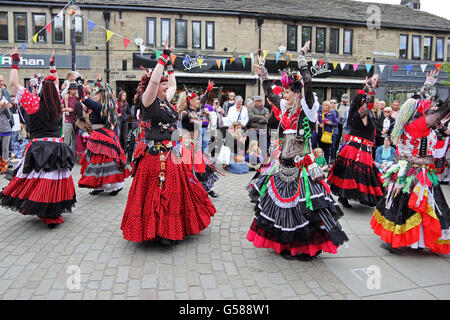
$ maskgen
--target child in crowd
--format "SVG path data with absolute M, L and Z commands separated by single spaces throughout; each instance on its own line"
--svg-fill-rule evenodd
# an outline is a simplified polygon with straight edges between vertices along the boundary
M 261 149 L 259 148 L 258 141 L 256 140 L 250 140 L 249 145 L 245 159 L 250 170 L 258 170 L 263 160 L 261 152 Z
M 324 156 L 324 151 L 320 148 L 315 148 L 313 151 L 316 158 L 316 162 L 322 170 L 322 171 L 327 172 L 329 171 L 329 167 Z

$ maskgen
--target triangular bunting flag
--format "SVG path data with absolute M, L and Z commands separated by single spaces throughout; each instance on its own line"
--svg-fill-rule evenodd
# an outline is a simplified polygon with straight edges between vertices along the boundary
M 108 42 L 114 34 L 114 33 L 109 30 L 106 30 L 106 42 Z
M 198 65 L 201 70 L 202 68 L 203 59 L 197 59 Z
M 368 73 L 369 73 L 372 67 L 372 64 L 366 64 L 366 69 Z
M 172 64 L 173 66 L 176 59 L 176 55 L 170 55 L 171 60 L 172 62 Z
M 216 60 L 216 62 L 219 70 L 221 67 L 221 60 L 219 59 L 220 60 Z
M 50 23 L 45 26 L 47 27 L 45 27 L 48 33 L 51 34 L 51 23 Z
M 250 55 L 252 66 L 255 62 L 254 61 L 254 53 L 250 53 Z
M 422 72 L 426 72 L 425 71 L 427 67 L 427 64 L 421 64 L 421 68 Z
M 34 43 L 38 42 L 37 41 L 38 34 L 35 34 L 32 38 Z
M 360 64 L 353 64 L 353 68 L 354 72 L 356 72 L 359 65 Z
M 156 50 L 155 48 L 156 60 L 157 62 L 162 54 L 162 51 Z
M 245 56 L 241 56 L 242 64 L 243 62 L 243 66 L 245 69 L 245 62 L 246 64 L 245 60 Z
M 63 18 L 64 10 L 64 9 L 60 11 L 57 15 L 58 18 L 61 19 Z
M 320 67 L 324 64 L 324 60 L 319 60 L 318 63 L 319 67 Z
M 338 62 L 332 62 L 333 68 L 335 70 L 338 64 Z
M 290 60 L 287 60 L 286 63 L 287 66 L 290 62 Z
M 230 64 L 234 63 L 232 62 L 237 58 L 232 57 L 234 58 L 230 58 Z
M 340 63 L 341 70 L 345 70 L 344 69 L 346 65 L 346 63 Z
M 382 74 L 385 68 L 385 65 L 381 64 L 383 65 L 379 65 L 380 73 L 381 74 Z
M 88 20 L 88 32 L 90 32 L 97 24 L 94 22 L 90 20 Z
M 130 40 L 126 38 L 123 39 L 124 48 L 125 50 L 130 42 Z
M 276 63 L 278 63 L 279 58 L 281 54 L 281 52 L 276 52 L 275 56 L 276 54 Z
M 442 64 L 435 64 L 435 65 L 438 70 L 439 71 L 440 71 Z
M 263 58 L 266 59 L 268 54 L 268 50 L 263 50 Z
M 184 61 L 185 67 L 187 64 L 188 66 L 190 62 L 190 58 L 187 56 L 185 56 Z
M 413 65 L 407 65 L 405 66 L 408 74 L 409 72 L 410 74 L 410 72 L 412 69 Z
M 25 53 L 26 46 L 27 42 L 24 42 L 21 46 L 23 54 Z
M 224 71 L 225 71 L 226 61 L 226 59 L 222 59 L 222 66 Z
M 316 59 L 312 59 L 312 66 L 316 66 L 318 60 Z
M 394 72 L 397 72 L 399 68 L 399 65 L 393 65 Z
M 140 51 L 141 55 L 142 56 L 146 49 L 146 46 L 145 45 L 141 45 L 140 47 Z

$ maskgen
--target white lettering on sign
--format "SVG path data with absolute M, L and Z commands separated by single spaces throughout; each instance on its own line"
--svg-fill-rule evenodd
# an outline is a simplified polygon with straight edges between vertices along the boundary
M 316 76 L 320 74 L 326 73 L 330 73 L 332 71 L 328 69 L 328 65 L 329 64 L 325 63 L 321 65 L 323 66 L 318 67 L 320 66 L 316 65 L 318 66 L 311 66 L 311 72 L 312 76 Z
M 36 59 L 32 58 L 26 59 L 22 57 L 21 56 L 21 60 L 19 64 L 21 66 L 45 66 L 45 62 L 44 59 Z M 3 57 L 2 61 L 2 65 L 12 65 L 12 61 L 11 57 Z
M 185 70 L 190 70 L 196 67 L 206 66 L 207 66 L 207 64 L 204 60 L 203 56 L 191 57 L 187 55 L 186 55 L 184 59 L 183 64 L 185 68 Z M 202 63 L 201 66 L 199 66 L 199 61 L 200 59 Z

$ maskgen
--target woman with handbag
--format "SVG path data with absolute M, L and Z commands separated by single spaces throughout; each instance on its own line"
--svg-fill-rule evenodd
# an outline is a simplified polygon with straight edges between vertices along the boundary
M 324 101 L 322 104 L 322 114 L 319 118 L 319 126 L 321 130 L 321 138 L 319 142 L 320 149 L 323 149 L 325 159 L 328 165 L 330 163 L 330 159 L 332 143 L 332 137 L 334 128 L 339 125 L 339 121 L 336 117 L 335 113 L 331 111 L 331 105 L 329 101 Z

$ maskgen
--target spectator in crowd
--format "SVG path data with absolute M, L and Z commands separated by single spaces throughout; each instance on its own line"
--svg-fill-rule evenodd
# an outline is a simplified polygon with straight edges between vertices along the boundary
M 385 109 L 386 105 L 385 101 L 381 100 L 379 101 L 380 107 L 380 109 L 383 113 L 384 111 L 384 107 Z
M 338 127 L 339 131 L 339 136 L 338 141 L 340 142 L 345 135 L 349 133 L 350 129 L 347 125 L 348 116 L 350 108 L 349 99 L 349 97 L 347 93 L 345 93 L 341 95 L 341 102 L 338 104 L 336 108 L 339 114 L 340 123 Z
M 390 107 L 385 107 L 384 110 L 384 118 L 382 124 L 382 130 L 381 135 L 383 139 L 387 136 L 389 136 L 394 128 L 395 120 L 391 115 L 392 111 L 392 108 Z
M 233 122 L 239 121 L 241 124 L 243 129 L 247 126 L 249 119 L 247 107 L 243 106 L 243 100 L 241 96 L 237 96 L 235 99 L 235 105 L 230 108 L 229 107 L 228 113 L 228 117 L 227 115 L 229 125 L 235 123 Z
M 386 136 L 384 139 L 384 144 L 376 149 L 376 153 L 375 162 L 376 165 L 382 174 L 384 174 L 387 168 L 394 163 L 395 156 L 396 152 L 396 149 L 392 146 L 392 142 L 390 136 Z
M 235 105 L 235 93 L 233 92 L 229 92 L 228 96 L 228 100 L 226 101 L 225 102 L 222 107 L 224 109 L 225 115 L 228 115 L 229 109 L 233 106 Z
M 320 139 L 318 141 L 319 146 L 323 149 L 325 158 L 328 165 L 330 162 L 330 158 L 332 142 L 332 134 L 335 127 L 338 127 L 338 120 L 335 114 L 331 110 L 331 105 L 329 101 L 324 101 L 322 104 L 322 114 L 318 117 L 319 121 L 320 135 L 319 134 Z
M 78 103 L 79 99 L 78 94 L 78 85 L 74 82 L 69 85 L 67 94 L 64 99 L 62 111 L 64 113 L 63 132 L 64 141 L 71 149 L 75 154 L 76 148 L 76 136 L 77 132 L 74 128 L 74 124 L 76 116 L 76 107 Z
M 329 171 L 330 166 L 328 165 L 324 156 L 324 151 L 320 148 L 315 148 L 313 151 L 315 158 L 316 163 L 317 163 L 322 170 L 322 171 L 326 172 Z
M 128 127 L 128 123 L 131 116 L 131 109 L 128 103 L 127 98 L 127 93 L 124 91 L 120 91 L 119 94 L 118 98 L 118 102 L 120 106 L 122 116 L 117 120 L 120 121 L 120 133 L 119 137 L 121 146 L 125 153 L 126 155 L 127 151 L 127 147 Z
M 392 103 L 392 112 L 391 116 L 396 120 L 397 120 L 400 110 L 400 104 L 399 100 L 394 100 Z
M 384 115 L 380 108 L 380 102 L 377 98 L 376 100 L 375 98 L 373 110 L 369 111 L 369 116 L 373 119 L 376 129 L 375 139 L 374 144 L 375 148 L 373 148 L 373 157 L 375 157 L 375 151 L 377 147 L 383 145 L 383 140 L 384 140 L 382 136 L 383 126 Z
M 12 128 L 10 121 L 12 117 L 10 110 L 11 104 L 7 99 L 4 93 L 5 89 L 0 89 L 2 91 L 1 95 L 0 106 L 0 137 L 2 154 L 1 154 L 3 161 L 8 161 L 9 157 L 9 150 Z
M 254 104 L 248 109 L 249 121 L 247 125 L 248 131 L 249 141 L 257 140 L 263 151 L 267 149 L 266 145 L 267 141 L 266 137 L 268 126 L 269 114 L 269 110 L 264 107 L 264 99 L 260 96 L 254 96 Z
M 226 141 L 226 145 L 230 148 L 231 152 L 230 164 L 225 167 L 230 172 L 236 174 L 244 174 L 249 172 L 249 168 L 245 161 L 245 142 L 247 137 L 243 133 L 243 127 L 240 121 L 234 121 L 227 135 Z M 236 97 L 236 103 L 238 103 L 237 100 L 238 97 Z
M 331 99 L 333 100 L 330 100 L 331 107 L 331 111 L 335 114 L 336 118 L 338 121 L 338 126 L 334 127 L 333 126 L 332 143 L 330 157 L 330 163 L 332 163 L 336 160 L 337 150 L 339 145 L 340 129 L 340 116 L 338 111 L 337 110 L 337 102 L 335 99 Z
M 258 141 L 254 140 L 253 140 L 249 142 L 249 147 L 245 156 L 245 160 L 250 171 L 251 170 L 258 170 L 263 160 L 261 149 L 258 144 Z

